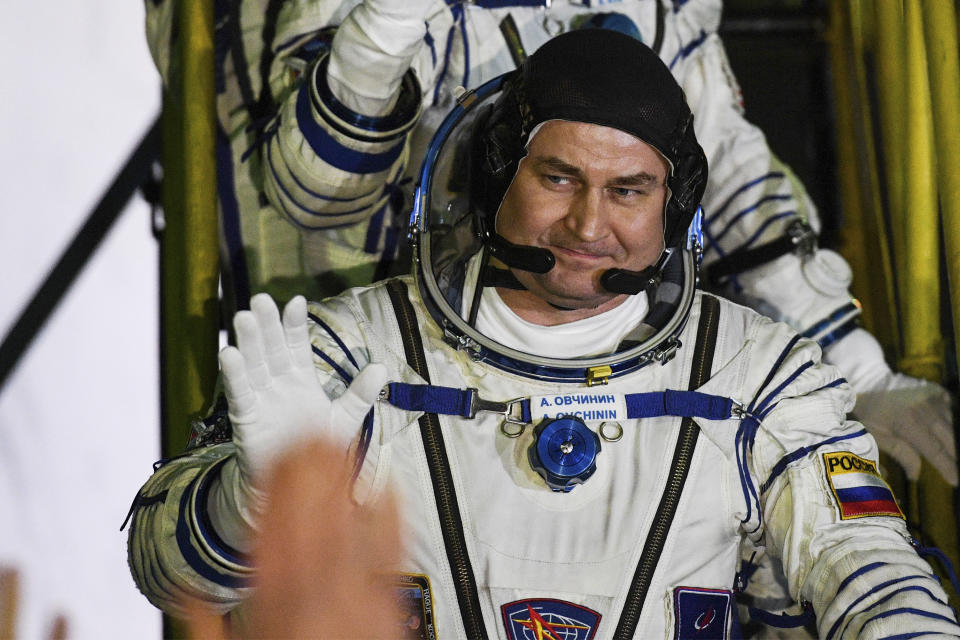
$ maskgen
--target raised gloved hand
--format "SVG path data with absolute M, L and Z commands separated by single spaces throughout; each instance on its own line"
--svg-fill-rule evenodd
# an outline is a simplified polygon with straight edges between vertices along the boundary
M 296 297 L 285 306 L 282 322 L 275 304 L 267 294 L 258 294 L 251 299 L 251 310 L 237 312 L 234 321 L 238 346 L 225 348 L 219 356 L 237 456 L 240 479 L 245 488 L 256 488 L 264 472 L 281 453 L 308 438 L 321 436 L 345 446 L 358 432 L 364 418 L 387 380 L 386 368 L 379 364 L 369 364 L 359 373 L 343 395 L 333 400 L 328 397 L 316 375 L 308 332 L 306 300 L 301 296 Z
M 389 113 L 395 102 L 400 84 L 426 34 L 426 19 L 437 0 L 365 0 L 352 9 L 335 34 L 327 72 L 327 81 L 335 97 L 355 112 L 370 116 L 381 116 Z

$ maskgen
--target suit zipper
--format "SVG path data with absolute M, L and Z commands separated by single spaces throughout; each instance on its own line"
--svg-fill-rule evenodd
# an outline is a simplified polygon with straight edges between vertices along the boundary
M 699 433 L 699 428 L 692 418 L 683 418 L 670 472 L 657 511 L 649 532 L 614 635 L 616 640 L 626 640 L 634 637 L 644 602 L 674 517 L 687 476 Z M 712 367 L 713 353 L 717 337 L 719 304 L 715 297 L 704 295 L 701 299 L 701 315 L 699 323 L 689 387 L 693 391 L 705 383 Z
M 424 413 L 420 419 L 421 435 L 433 486 L 440 526 L 457 596 L 466 638 L 486 639 L 487 635 L 483 620 L 475 578 L 469 557 L 451 471 L 445 449 L 439 418 L 434 413 Z M 401 333 L 406 357 L 411 367 L 429 383 L 430 379 L 420 333 L 415 314 L 408 298 L 407 287 L 401 280 L 392 280 L 386 285 L 394 307 Z

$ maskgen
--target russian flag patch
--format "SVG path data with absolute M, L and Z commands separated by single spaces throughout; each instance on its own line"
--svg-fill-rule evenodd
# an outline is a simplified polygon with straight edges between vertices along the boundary
M 841 519 L 844 520 L 870 516 L 887 516 L 905 518 L 889 487 L 879 474 L 876 463 L 847 452 L 831 452 L 822 454 L 828 484 L 839 508 Z

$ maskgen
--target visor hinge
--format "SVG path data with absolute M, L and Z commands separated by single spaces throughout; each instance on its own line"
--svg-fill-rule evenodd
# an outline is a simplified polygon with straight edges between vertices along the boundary
M 669 341 L 665 346 L 657 350 L 654 355 L 654 359 L 660 362 L 663 366 L 670 361 L 675 356 L 677 351 L 682 345 L 681 340 L 674 338 Z

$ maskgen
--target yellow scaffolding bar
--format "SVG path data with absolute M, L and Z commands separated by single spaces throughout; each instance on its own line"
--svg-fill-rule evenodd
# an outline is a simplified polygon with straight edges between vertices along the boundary
M 163 314 L 162 378 L 164 422 L 163 451 L 165 457 L 183 451 L 189 435 L 189 419 L 204 410 L 213 393 L 217 374 L 218 314 L 218 281 L 219 273 L 215 141 L 216 130 L 213 49 L 213 0 L 193 0 L 176 4 L 180 38 L 172 50 L 174 72 L 164 99 L 164 185 L 163 204 L 165 219 L 161 254 Z
M 903 7 L 900 0 L 887 0 L 873 3 L 876 19 L 876 84 L 883 89 L 876 92 L 881 126 L 881 154 L 884 170 L 884 182 L 888 208 L 893 226 L 891 241 L 893 248 L 893 259 L 897 273 L 903 273 L 907 269 L 903 240 L 910 209 L 904 195 L 905 153 L 907 127 L 904 126 L 906 98 L 905 48 Z M 896 359 L 901 355 L 899 335 L 896 344 Z
M 175 3 L 174 32 L 180 35 L 171 45 L 171 73 L 163 104 L 163 163 L 164 171 L 162 201 L 165 221 L 161 245 L 161 386 L 162 418 L 161 450 L 164 457 L 175 456 L 184 450 L 190 436 L 190 419 L 202 413 L 209 403 L 215 388 L 217 374 L 219 257 L 216 191 L 216 126 L 213 47 L 213 0 L 192 0 Z M 186 630 L 180 621 L 164 615 L 164 638 L 186 638 Z
M 960 295 L 960 162 L 957 157 L 960 146 L 960 64 L 958 60 L 958 44 L 956 11 L 953 2 L 931 2 L 924 5 L 925 14 L 924 27 L 928 49 L 929 75 L 931 87 L 941 212 L 946 254 L 947 275 L 949 284 L 952 313 L 954 320 L 955 348 L 960 355 Z
M 959 346 L 957 321 L 960 317 L 960 164 L 957 160 L 957 150 L 960 146 L 960 72 L 956 12 L 953 2 L 924 2 L 923 26 L 926 43 L 936 157 L 940 212 L 942 219 L 947 271 L 954 322 L 955 349 Z M 920 489 L 921 510 L 930 516 L 924 524 L 930 538 L 945 551 L 955 566 L 959 566 L 957 515 L 952 508 L 954 491 L 937 472 L 925 464 L 921 470 Z M 936 307 L 938 317 L 929 322 L 939 321 L 939 306 Z M 936 335 L 940 335 L 938 323 Z M 935 516 L 948 514 L 952 517 Z
M 887 225 L 884 219 L 873 135 L 873 121 L 863 53 L 865 49 L 865 32 L 870 30 L 858 0 L 830 3 L 830 24 L 828 35 L 834 80 L 838 172 L 843 208 L 843 223 L 839 236 L 840 249 L 850 264 L 854 274 L 853 292 L 866 301 L 863 317 L 864 324 L 888 351 L 897 351 L 899 340 Z
M 903 354 L 899 368 L 907 374 L 939 382 L 943 376 L 942 344 L 940 326 L 939 220 L 937 204 L 936 163 L 931 99 L 926 50 L 923 32 L 923 9 L 919 0 L 904 0 L 907 88 L 906 117 L 910 131 L 910 143 L 906 148 L 905 197 L 910 209 L 903 226 L 905 233 L 904 243 L 906 267 L 900 277 L 900 292 L 903 339 Z

